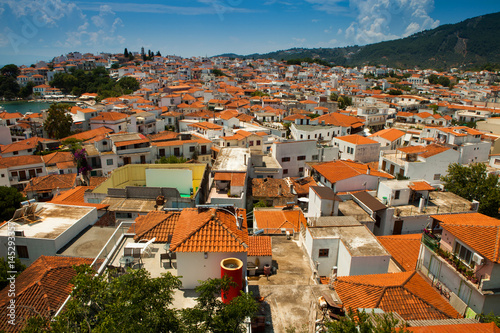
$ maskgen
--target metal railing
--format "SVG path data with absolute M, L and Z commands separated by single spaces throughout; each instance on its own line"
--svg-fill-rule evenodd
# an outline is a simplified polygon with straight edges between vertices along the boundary
M 423 233 L 422 238 L 422 243 L 425 245 L 434 252 L 439 248 L 439 240 L 427 234 Z

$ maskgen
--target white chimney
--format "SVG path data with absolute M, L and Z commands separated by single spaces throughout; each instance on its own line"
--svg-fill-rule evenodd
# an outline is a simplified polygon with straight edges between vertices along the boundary
M 367 166 L 367 169 L 366 174 L 369 175 L 370 175 L 371 171 L 370 166 Z

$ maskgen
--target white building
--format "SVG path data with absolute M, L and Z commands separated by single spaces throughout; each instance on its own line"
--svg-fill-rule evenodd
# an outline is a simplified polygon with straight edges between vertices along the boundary
M 339 151 L 341 159 L 348 160 L 356 161 L 365 163 L 369 162 L 378 161 L 379 157 L 380 147 L 380 143 L 378 142 L 362 136 L 354 134 L 354 135 L 343 136 L 334 138 L 333 137 L 332 144 L 339 148 Z
M 98 219 L 97 209 L 93 207 L 84 207 L 59 205 L 48 203 L 39 203 L 31 206 L 36 208 L 35 214 L 25 213 L 18 217 L 17 214 L 7 223 L 0 226 L 0 256 L 7 257 L 9 236 L 14 235 L 10 232 L 15 230 L 15 242 L 16 255 L 20 258 L 22 263 L 28 265 L 42 255 L 56 255 L 59 250 L 63 247 L 87 227 L 93 225 Z

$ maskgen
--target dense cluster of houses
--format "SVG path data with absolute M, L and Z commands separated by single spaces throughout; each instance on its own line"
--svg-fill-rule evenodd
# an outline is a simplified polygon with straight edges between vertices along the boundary
M 340 307 L 392 313 L 413 327 L 440 325 L 472 325 L 470 330 L 485 328 L 476 320 L 481 313 L 500 315 L 500 220 L 477 213 L 481 202 L 469 201 L 444 190 L 441 179 L 450 164 L 486 163 L 489 174 L 500 172 L 500 127 L 495 118 L 500 115 L 499 90 L 496 74 L 487 71 L 438 73 L 430 70 L 403 70 L 369 67 L 357 68 L 327 67 L 316 64 L 289 65 L 282 61 L 256 59 L 155 57 L 145 62 L 138 56 L 132 62 L 120 55 L 74 53 L 54 59 L 53 63 L 21 68 L 20 85 L 32 80 L 41 96 L 59 94 L 47 85 L 55 73 L 106 66 L 113 78 L 131 77 L 139 80 L 140 88 L 132 94 L 95 101 L 95 95 L 88 94 L 68 111 L 73 119 L 73 135 L 57 140 L 48 137 L 42 126 L 47 114 L 0 113 L 0 186 L 15 187 L 31 200 L 16 212 L 12 220 L 0 227 L 0 255 L 7 256 L 8 225 L 15 224 L 17 257 L 30 268 L 18 277 L 23 289 L 17 294 L 48 293 L 58 310 L 66 297 L 34 289 L 38 283 L 48 290 L 58 287 L 44 276 L 57 269 L 69 270 L 64 284 L 69 285 L 71 264 L 89 263 L 89 259 L 62 256 L 83 233 L 95 227 L 117 228 L 112 238 L 116 246 L 84 257 L 96 257 L 92 263 L 100 274 L 109 266 L 125 264 L 128 251 L 139 248 L 138 264 L 156 274 L 175 268 L 186 290 L 195 288 L 202 279 L 220 277 L 220 262 L 228 257 L 240 259 L 245 277 L 283 273 L 272 252 L 287 238 L 296 243 L 306 262 L 309 284 L 326 285 L 331 298 Z M 90 171 L 81 171 L 81 161 L 69 147 L 68 142 L 80 144 Z M 454 85 L 450 88 L 429 84 L 428 75 L 447 76 Z M 333 96 L 348 96 L 353 103 L 342 110 Z M 10 327 L 2 316 L 0 330 L 17 331 L 20 327 Z M 387 94 L 387 90 L 398 87 L 413 94 Z M 51 313 L 45 304 L 35 304 L 38 313 Z M 1 313 L 7 312 L 7 297 L 1 297 Z M 161 262 L 168 257 L 169 268 Z M 164 163 L 170 159 L 180 163 Z

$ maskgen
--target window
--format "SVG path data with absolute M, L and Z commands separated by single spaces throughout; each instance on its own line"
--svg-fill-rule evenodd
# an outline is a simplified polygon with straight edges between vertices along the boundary
M 118 128 L 120 131 L 122 129 L 121 125 L 119 125 Z
M 310 139 L 310 135 L 308 135 L 308 139 Z
M 304 170 L 304 168 L 302 167 L 299 168 L 299 173 L 302 173 Z
M 253 146 L 254 145 L 254 141 L 252 140 L 250 141 L 249 142 L 249 146 Z
M 283 174 L 288 174 L 288 169 L 283 169 Z
M 440 180 L 440 174 L 434 174 L 434 180 Z
M 256 143 L 256 145 L 259 145 L 257 146 L 261 145 L 261 140 L 257 140 Z
M 318 257 L 328 257 L 329 255 L 329 249 L 319 249 Z
M 13 154 L 14 155 L 18 155 L 18 151 L 14 151 Z
M 300 138 L 301 139 L 303 139 L 303 135 L 301 133 Z
M 230 142 L 227 142 L 227 147 L 230 147 Z
M 472 261 L 473 256 L 473 252 L 471 251 L 463 245 L 458 242 L 456 242 L 455 247 L 455 249 L 454 253 L 466 264 L 470 266 Z
M 32 149 L 29 149 L 26 151 L 31 152 L 32 152 Z
M 396 200 L 400 198 L 400 190 L 396 190 L 394 194 L 394 199 Z
M 1 178 L 4 178 L 5 176 L 5 174 L 1 174 Z
M 298 156 L 297 159 L 299 161 L 307 159 L 306 158 L 306 156 L 302 155 L 303 156 Z
M 107 141 L 103 141 L 103 145 L 105 146 L 109 143 Z
M 318 160 L 318 155 L 312 155 L 312 160 Z
M 290 161 L 290 157 L 283 157 L 282 160 L 282 162 L 289 162 Z
M 113 159 L 107 159 L 106 161 L 107 165 L 113 165 Z
M 19 258 L 21 258 L 28 259 L 29 257 L 27 246 L 16 246 L 16 251 Z
M 16 170 L 15 172 L 11 172 L 11 176 L 14 177 L 18 177 L 18 174 Z
M 190 146 L 189 149 L 190 152 L 194 152 L 195 150 L 195 146 Z

